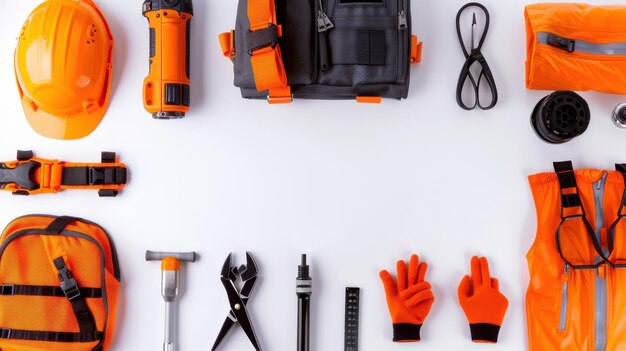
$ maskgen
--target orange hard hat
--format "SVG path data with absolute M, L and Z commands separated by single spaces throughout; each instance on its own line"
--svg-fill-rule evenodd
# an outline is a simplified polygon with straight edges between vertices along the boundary
M 27 19 L 20 34 L 15 52 L 15 74 L 25 115 L 32 128 L 41 135 L 56 139 L 77 139 L 87 136 L 97 127 L 106 111 L 110 95 L 113 51 L 113 38 L 107 23 L 104 17 L 92 0 L 47 0 L 36 8 Z

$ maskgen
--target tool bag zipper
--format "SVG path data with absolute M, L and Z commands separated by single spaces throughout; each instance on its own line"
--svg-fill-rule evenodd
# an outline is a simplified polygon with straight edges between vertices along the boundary
M 323 71 L 326 71 L 329 67 L 328 39 L 327 32 L 334 28 L 334 24 L 324 10 L 323 0 L 318 0 L 318 5 L 319 7 L 316 12 L 317 19 L 316 17 L 318 37 L 319 64 L 319 68 Z
M 538 42 L 544 45 L 548 45 L 562 50 L 569 53 L 575 53 L 596 54 L 613 56 L 626 55 L 626 42 L 620 42 L 604 44 L 593 43 L 587 41 L 568 38 L 545 32 L 539 32 L 537 35 Z
M 101 258 L 101 270 L 102 274 L 101 281 L 102 300 L 106 312 L 103 330 L 102 331 L 102 338 L 95 349 L 97 349 L 104 344 L 108 323 L 109 315 L 108 298 L 106 288 L 106 272 L 105 251 L 99 242 L 94 238 L 85 234 L 77 232 L 71 232 L 71 234 L 65 234 L 49 233 L 45 232 L 45 229 L 24 229 L 11 234 L 8 238 L 0 237 L 0 241 L 4 241 L 0 247 L 0 261 L 2 260 L 2 256 L 7 247 L 15 240 L 30 235 L 55 236 L 63 236 L 77 238 L 86 240 L 95 245 L 99 250 Z M 114 269 L 114 274 L 115 279 L 120 280 L 120 273 L 116 250 L 111 241 L 106 231 L 96 224 L 92 222 L 84 220 L 80 221 L 96 226 L 103 230 L 110 244 Z M 57 217 L 44 215 L 43 217 L 55 218 Z M 21 218 L 29 216 L 23 216 L 17 219 Z
M 398 73 L 397 82 L 403 82 L 406 80 L 406 76 L 408 61 L 408 43 L 409 21 L 407 10 L 407 0 L 398 0 L 398 4 L 399 8 L 398 13 L 398 51 Z
M 563 274 L 561 280 L 561 302 L 559 320 L 559 331 L 565 331 L 567 322 L 568 295 L 569 285 L 570 268 L 568 264 L 565 264 Z

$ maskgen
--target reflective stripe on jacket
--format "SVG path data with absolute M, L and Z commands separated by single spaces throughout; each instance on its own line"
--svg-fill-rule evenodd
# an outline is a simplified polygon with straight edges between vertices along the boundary
M 572 163 L 555 164 L 558 173 L 544 173 L 530 176 L 529 181 L 537 211 L 537 231 L 535 240 L 527 255 L 530 277 L 526 298 L 528 342 L 530 351 L 607 351 L 626 350 L 626 270 L 621 264 L 626 263 L 626 219 L 618 221 L 618 212 L 623 211 L 624 183 L 624 174 L 616 171 L 584 170 L 568 171 Z

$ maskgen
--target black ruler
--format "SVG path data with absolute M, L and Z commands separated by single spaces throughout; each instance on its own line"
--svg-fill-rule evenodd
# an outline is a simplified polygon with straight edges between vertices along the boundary
M 346 287 L 345 306 L 345 324 L 344 347 L 344 351 L 358 351 L 359 337 L 359 321 L 360 299 L 360 288 Z

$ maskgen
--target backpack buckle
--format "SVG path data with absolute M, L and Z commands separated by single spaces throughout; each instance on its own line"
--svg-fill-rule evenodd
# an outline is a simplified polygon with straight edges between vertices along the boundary
M 4 284 L 0 286 L 0 295 L 3 296 L 12 296 L 14 295 L 15 287 L 13 284 Z
M 12 333 L 12 329 L 0 328 L 0 339 L 11 339 Z
M 69 301 L 71 301 L 81 296 L 80 290 L 76 281 L 71 271 L 67 267 L 64 260 L 60 258 L 54 261 L 57 268 L 59 278 L 61 283 L 60 286 L 62 291 Z

